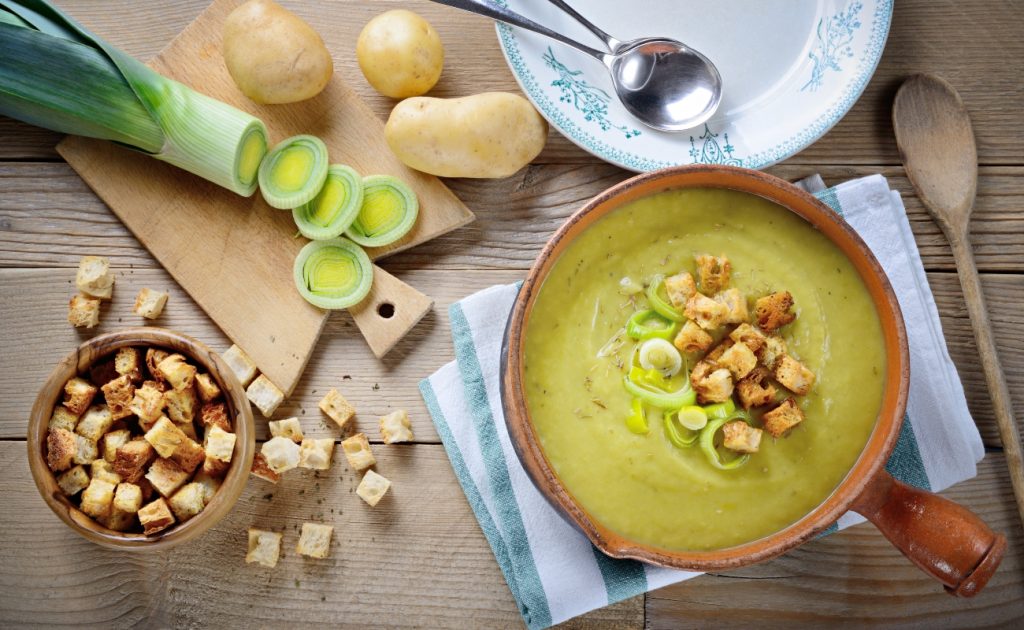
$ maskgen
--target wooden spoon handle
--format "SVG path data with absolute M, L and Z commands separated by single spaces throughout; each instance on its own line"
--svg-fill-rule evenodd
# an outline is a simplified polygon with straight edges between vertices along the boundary
M 972 325 L 981 362 L 990 395 L 1020 517 L 1024 522 L 1024 462 L 1018 430 L 1014 418 L 1008 387 L 999 363 L 993 334 L 975 262 L 966 234 L 951 234 L 947 232 L 955 260 L 966 305 Z

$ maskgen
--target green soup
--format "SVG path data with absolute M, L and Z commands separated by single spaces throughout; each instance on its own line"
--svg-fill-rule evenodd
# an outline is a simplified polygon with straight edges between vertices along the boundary
M 541 289 L 528 324 L 525 357 L 525 390 L 528 407 L 546 456 L 571 494 L 599 522 L 628 538 L 669 549 L 704 550 L 729 547 L 761 538 L 788 526 L 822 503 L 850 470 L 872 431 L 883 396 L 885 353 L 881 327 L 874 305 L 855 268 L 834 244 L 802 219 L 769 201 L 740 192 L 714 189 L 690 189 L 656 194 L 619 208 L 588 228 L 562 253 Z M 656 273 L 695 272 L 694 253 L 724 254 L 732 261 L 732 285 L 751 298 L 786 289 L 794 297 L 797 320 L 781 330 L 791 353 L 818 376 L 812 392 L 798 400 L 807 418 L 787 435 L 776 440 L 765 434 L 759 450 L 744 467 L 726 471 L 713 468 L 698 448 L 676 448 L 665 438 L 662 422 L 652 419 L 648 435 L 632 434 L 625 425 L 631 402 L 608 346 L 636 306 L 619 292 L 619 280 L 626 276 L 644 282 Z

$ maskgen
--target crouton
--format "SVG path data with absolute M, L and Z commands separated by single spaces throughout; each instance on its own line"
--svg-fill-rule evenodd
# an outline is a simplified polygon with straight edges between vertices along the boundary
M 762 430 L 752 427 L 742 420 L 735 420 L 727 423 L 722 427 L 724 437 L 723 446 L 728 449 L 742 453 L 757 453 L 762 436 Z
M 767 336 L 762 347 L 758 353 L 759 362 L 769 370 L 774 371 L 779 359 L 787 353 L 787 345 L 784 339 L 778 336 Z
M 789 311 L 794 303 L 791 295 L 787 290 L 770 294 L 757 299 L 755 303 L 755 315 L 758 327 L 767 332 L 771 333 L 795 320 L 796 315 Z
M 62 405 L 56 405 L 48 423 L 48 429 L 60 428 L 69 431 L 73 432 L 78 422 L 79 416 L 71 411 L 66 407 Z
M 136 514 L 131 512 L 121 511 L 112 505 L 109 514 L 104 518 L 99 519 L 100 523 L 109 529 L 116 531 L 126 531 L 132 528 L 135 522 Z
M 268 467 L 276 473 L 281 474 L 298 466 L 300 454 L 300 446 L 289 439 L 280 437 L 274 437 L 263 444 L 261 450 L 266 460 Z
M 188 363 L 183 355 L 176 353 L 164 358 L 155 366 L 161 378 L 169 383 L 174 390 L 184 390 L 192 388 L 197 371 L 196 367 Z
M 246 389 L 246 396 L 252 404 L 258 408 L 264 417 L 270 418 L 284 399 L 284 393 L 264 375 L 260 374 Z
M 729 338 L 735 342 L 742 342 L 756 354 L 758 354 L 765 342 L 766 338 L 763 333 L 748 323 L 743 322 L 729 333 Z
M 122 347 L 117 351 L 114 361 L 115 370 L 119 375 L 128 376 L 131 381 L 136 384 L 142 382 L 142 372 L 141 365 L 142 361 L 139 350 L 133 347 Z
M 206 456 L 201 473 L 213 477 L 223 477 L 230 468 L 231 464 L 222 460 L 208 456 Z
M 714 341 L 713 337 L 704 330 L 696 323 L 691 320 L 685 323 L 673 341 L 674 345 L 682 352 L 689 353 L 703 352 L 707 350 Z
M 723 338 L 718 345 L 705 355 L 703 360 L 717 367 L 717 362 L 729 348 L 733 346 L 735 342 L 728 338 Z
M 355 409 L 337 390 L 332 388 L 319 403 L 319 408 L 335 422 L 340 428 L 344 429 L 346 425 L 356 413 Z
M 175 523 L 174 517 L 166 502 L 163 498 L 159 498 L 154 501 L 140 508 L 137 515 L 146 535 L 150 535 L 163 530 Z
M 80 508 L 82 512 L 96 519 L 105 518 L 110 512 L 114 496 L 115 484 L 99 479 L 93 478 L 82 493 Z
M 764 426 L 764 430 L 774 437 L 778 438 L 795 426 L 804 420 L 804 414 L 793 398 L 787 398 L 774 409 L 764 414 L 762 421 Z
M 250 474 L 255 477 L 277 484 L 280 478 L 279 474 L 270 468 L 266 458 L 262 452 L 257 452 L 254 456 Z
M 147 288 L 142 288 L 139 292 L 136 298 L 133 309 L 134 313 L 147 319 L 156 319 L 161 314 L 168 299 L 169 293 L 154 290 Z
M 120 511 L 133 513 L 138 512 L 142 505 L 143 500 L 141 488 L 135 484 L 122 482 L 118 484 L 116 488 L 113 502 L 113 506 Z
M 65 495 L 70 497 L 85 489 L 89 484 L 91 480 L 88 474 L 82 465 L 78 465 L 71 468 L 57 477 L 57 484 Z
M 112 430 L 102 436 L 101 442 L 102 458 L 111 464 L 115 461 L 117 449 L 126 443 L 131 439 L 131 432 L 127 429 Z
M 181 443 L 189 439 L 175 424 L 166 417 L 161 417 L 143 437 L 146 441 L 150 443 L 159 455 L 164 458 L 170 458 Z
M 101 388 L 121 375 L 117 373 L 114 359 L 94 362 L 89 368 L 89 379 L 93 386 Z
M 94 405 L 87 410 L 76 426 L 75 432 L 93 441 L 98 441 L 111 427 L 114 421 L 111 411 L 105 405 Z
M 214 426 L 206 432 L 204 444 L 207 456 L 225 462 L 231 462 L 236 439 L 236 434 L 225 431 L 218 426 Z
M 179 445 L 170 458 L 186 472 L 191 473 L 201 464 L 203 463 L 207 456 L 203 447 L 191 438 L 187 438 Z
M 298 467 L 316 470 L 328 470 L 331 465 L 334 448 L 334 442 L 332 438 L 314 439 L 316 438 L 306 438 L 301 442 L 299 456 Z
M 198 441 L 198 435 L 195 427 L 193 423 L 188 421 L 182 422 L 175 422 L 172 420 L 177 428 L 183 432 L 188 438 L 194 441 Z
M 153 462 L 145 476 L 145 477 L 162 496 L 169 497 L 188 480 L 190 474 L 182 469 L 174 461 L 164 458 L 158 458 Z
M 362 471 L 376 464 L 375 458 L 371 450 L 369 442 L 365 434 L 361 433 L 357 433 L 352 436 L 342 441 L 341 444 L 345 455 L 351 468 L 356 471 Z
M 163 393 L 163 403 L 168 417 L 174 422 L 178 424 L 185 423 L 191 423 L 194 418 L 196 403 L 196 396 L 193 387 L 179 390 L 172 389 Z
M 285 437 L 292 440 L 297 443 L 301 443 L 304 437 L 300 422 L 296 416 L 278 421 L 271 421 L 268 423 L 272 437 Z
M 170 507 L 173 513 L 179 522 L 185 522 L 200 513 L 205 508 L 205 502 L 206 490 L 203 485 L 193 482 L 185 485 L 172 495 L 168 501 Z
M 155 455 L 155 451 L 149 443 L 143 439 L 133 439 L 117 449 L 113 466 L 115 472 L 121 476 L 124 482 L 137 483 L 143 478 L 144 470 Z
M 301 529 L 300 538 L 296 550 L 300 554 L 308 557 L 317 558 L 326 558 L 329 554 L 333 530 L 332 526 L 308 522 L 304 522 Z
M 76 286 L 79 291 L 88 296 L 101 299 L 110 299 L 112 295 L 112 289 L 114 282 L 114 277 L 109 268 L 109 261 L 106 257 L 90 256 L 83 256 L 80 261 L 76 276 Z
M 715 330 L 724 324 L 729 312 L 726 306 L 698 292 L 687 301 L 684 311 L 685 316 L 706 330 Z
M 739 380 L 747 376 L 755 367 L 757 363 L 756 357 L 749 347 L 742 342 L 734 343 L 734 344 L 723 352 L 721 356 L 717 359 L 718 366 L 723 367 L 729 370 L 735 380 Z
M 382 438 L 385 444 L 389 444 L 399 442 L 409 442 L 415 440 L 411 428 L 411 423 L 405 410 L 397 410 L 389 414 L 384 416 L 379 419 L 379 425 Z
M 272 568 L 276 567 L 280 553 L 282 534 L 278 533 L 250 528 L 248 532 L 248 551 L 245 559 L 247 563 L 256 563 L 262 566 Z
M 233 345 L 221 355 L 221 359 L 225 362 L 235 375 L 243 387 L 247 387 L 257 375 L 257 366 L 240 347 Z
M 705 254 L 695 256 L 698 272 L 701 292 L 709 295 L 717 293 L 727 287 L 730 281 L 731 263 L 726 256 L 717 257 Z
M 162 417 L 164 404 L 163 392 L 158 388 L 157 384 L 151 381 L 146 381 L 142 387 L 136 389 L 133 400 L 130 406 L 129 410 L 138 417 L 140 424 L 144 430 L 149 430 L 156 421 Z
M 731 375 L 727 368 L 718 368 L 706 361 L 699 361 L 691 373 L 691 383 L 697 394 L 698 400 L 701 404 L 723 402 L 731 396 L 734 387 Z
M 109 412 L 114 420 L 116 420 L 127 417 L 134 414 L 130 408 L 135 396 L 135 387 L 129 376 L 123 375 L 107 383 L 101 387 Z
M 149 348 L 146 352 L 146 362 L 147 368 L 152 378 L 163 381 L 163 377 L 156 366 L 171 353 L 155 348 Z
M 87 381 L 79 377 L 74 377 L 65 384 L 63 405 L 77 416 L 81 416 L 89 407 L 98 389 Z
M 156 492 L 151 483 L 144 477 L 140 477 L 138 481 L 134 483 L 140 488 L 142 495 L 143 503 L 149 502 L 156 493 Z
M 91 465 L 98 457 L 98 446 L 97 442 L 76 433 L 74 434 L 75 444 L 75 452 L 71 463 L 85 465 Z
M 371 506 L 376 506 L 381 499 L 390 488 L 391 482 L 379 474 L 372 470 L 367 470 L 358 486 L 356 490 L 357 495 Z
M 777 391 L 774 385 L 768 381 L 769 373 L 767 369 L 762 366 L 757 366 L 745 377 L 736 384 L 736 390 L 742 406 L 746 409 L 770 404 L 774 399 Z
M 91 479 L 98 479 L 116 485 L 122 481 L 121 476 L 115 472 L 111 464 L 104 459 L 100 458 L 93 461 L 90 467 L 90 475 Z
M 692 275 L 688 272 L 682 272 L 664 279 L 667 294 L 672 305 L 679 309 L 684 308 L 689 299 L 698 292 Z
M 782 385 L 797 395 L 805 395 L 809 392 L 815 381 L 815 375 L 801 363 L 786 353 L 777 360 L 774 372 L 775 379 Z
M 724 321 L 728 324 L 737 324 L 745 322 L 749 315 L 745 296 L 737 288 L 731 288 L 714 295 L 712 299 L 723 305 L 727 308 L 727 314 Z
M 200 484 L 203 488 L 204 492 L 204 503 L 208 504 L 215 494 L 221 485 L 221 481 L 218 477 L 210 475 L 200 470 L 193 478 L 192 483 Z
M 196 388 L 200 400 L 204 403 L 208 403 L 218 398 L 221 394 L 221 390 L 210 374 L 204 373 L 196 374 L 195 380 Z
M 100 306 L 100 300 L 79 294 L 77 294 L 69 300 L 69 308 L 67 320 L 73 327 L 80 328 L 91 328 L 95 327 L 99 324 Z
M 200 419 L 207 432 L 213 427 L 219 427 L 225 431 L 230 432 L 232 428 L 230 419 L 228 417 L 226 406 L 224 403 L 207 403 L 201 408 Z

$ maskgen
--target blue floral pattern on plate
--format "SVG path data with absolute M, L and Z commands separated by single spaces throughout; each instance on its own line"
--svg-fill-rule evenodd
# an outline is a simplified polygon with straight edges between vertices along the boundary
M 582 70 L 571 70 L 555 58 L 552 48 L 548 47 L 543 57 L 545 64 L 560 76 L 550 84 L 561 89 L 560 102 L 571 104 L 584 115 L 584 120 L 597 123 L 602 130 L 607 131 L 613 128 L 622 132 L 627 139 L 642 134 L 639 130 L 628 126 L 615 124 L 608 119 L 608 104 L 611 98 L 606 91 L 590 84 L 582 76 Z
M 820 19 L 817 28 L 817 45 L 808 55 L 813 63 L 811 76 L 807 83 L 802 87 L 800 91 L 815 91 L 820 87 L 827 71 L 841 72 L 840 58 L 854 58 L 854 51 L 850 45 L 853 40 L 854 34 L 861 26 L 859 14 L 864 5 L 859 1 L 853 1 L 843 10 L 830 17 Z

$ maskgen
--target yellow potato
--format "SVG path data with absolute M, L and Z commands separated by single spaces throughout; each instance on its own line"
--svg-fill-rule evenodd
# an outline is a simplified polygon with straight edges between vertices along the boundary
M 444 57 L 443 45 L 435 29 L 419 15 L 407 10 L 390 10 L 375 17 L 366 24 L 357 39 L 356 52 L 359 65 L 368 82 L 381 94 L 394 98 L 403 98 L 425 94 L 436 84 L 442 72 Z
M 228 70 L 236 84 L 243 93 L 257 103 L 274 104 L 292 103 L 313 97 L 323 90 L 333 74 L 333 64 L 330 54 L 317 32 L 297 16 L 270 0 L 250 0 L 232 11 L 225 20 L 223 38 L 223 53 Z
M 406 165 L 423 172 L 445 177 L 497 178 L 510 176 L 534 159 L 544 147 L 547 135 L 547 123 L 526 99 L 515 94 L 495 92 L 453 99 L 418 97 L 405 100 L 395 106 L 385 127 L 385 135 L 390 148 Z

